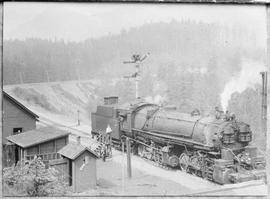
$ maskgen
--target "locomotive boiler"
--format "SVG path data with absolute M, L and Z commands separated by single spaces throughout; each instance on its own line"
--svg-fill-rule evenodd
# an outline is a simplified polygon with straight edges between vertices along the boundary
M 263 155 L 259 152 L 258 148 L 250 145 L 252 138 L 252 133 L 248 124 L 239 121 L 233 117 L 222 115 L 218 117 L 215 115 L 201 116 L 198 111 L 192 112 L 191 114 L 179 112 L 176 108 L 171 106 L 163 107 L 138 100 L 127 104 L 119 105 L 117 97 L 109 97 L 104 99 L 104 105 L 98 106 L 96 112 L 91 114 L 92 126 L 92 135 L 99 135 L 104 132 L 108 125 L 112 130 L 112 139 L 115 146 L 119 146 L 123 138 L 128 137 L 133 141 L 132 144 L 133 152 L 142 157 L 156 162 L 160 165 L 176 168 L 180 168 L 181 170 L 221 184 L 235 183 L 240 182 L 265 178 L 265 160 Z

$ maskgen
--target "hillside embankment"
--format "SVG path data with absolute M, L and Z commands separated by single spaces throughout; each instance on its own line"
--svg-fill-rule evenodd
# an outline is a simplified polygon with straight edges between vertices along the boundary
M 95 89 L 100 85 L 99 81 L 91 80 L 93 81 L 74 81 L 60 82 L 38 83 L 27 84 L 11 85 L 4 86 L 4 91 L 5 91 L 24 105 L 32 111 L 39 115 L 41 122 L 47 122 L 56 123 L 68 126 L 76 126 L 79 120 L 82 125 L 91 126 L 90 117 L 90 112 L 94 110 L 99 100 L 99 96 L 95 95 Z

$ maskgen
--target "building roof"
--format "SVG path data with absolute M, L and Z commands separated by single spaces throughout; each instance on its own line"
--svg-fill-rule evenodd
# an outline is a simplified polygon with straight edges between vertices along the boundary
M 77 143 L 74 143 L 70 142 L 69 144 L 65 146 L 57 152 L 60 154 L 65 157 L 70 158 L 68 159 L 74 160 L 85 151 L 89 151 L 92 154 L 97 158 L 98 158 L 98 155 L 90 149 L 87 147 Z
M 39 116 L 33 112 L 17 100 L 7 93 L 8 92 L 3 91 L 3 96 L 5 97 L 12 102 L 22 109 L 24 111 L 37 120 L 39 119 L 36 119 L 40 117 Z
M 32 130 L 28 131 L 15 135 L 7 137 L 6 139 L 15 144 L 23 148 L 26 148 L 52 140 L 66 136 L 68 136 L 70 133 L 66 131 L 61 130 L 57 128 L 53 127 L 49 126 L 51 127 L 46 127 Z

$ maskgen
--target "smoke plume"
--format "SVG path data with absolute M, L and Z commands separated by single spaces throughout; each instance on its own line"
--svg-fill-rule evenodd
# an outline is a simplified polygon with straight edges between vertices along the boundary
M 256 62 L 252 61 L 242 60 L 242 64 L 241 71 L 238 75 L 238 76 L 232 78 L 225 86 L 223 91 L 220 96 L 221 96 L 221 105 L 224 111 L 226 111 L 228 107 L 228 104 L 232 94 L 235 92 L 239 92 L 239 93 L 243 92 L 246 88 L 251 87 L 253 87 L 256 83 L 260 83 L 261 78 L 260 77 L 260 72 L 266 70 L 266 68 L 263 63 Z
M 147 97 L 145 97 L 145 101 L 149 103 L 153 103 L 156 104 L 161 105 L 166 102 L 167 97 L 165 96 L 157 95 L 153 97 L 149 96 Z

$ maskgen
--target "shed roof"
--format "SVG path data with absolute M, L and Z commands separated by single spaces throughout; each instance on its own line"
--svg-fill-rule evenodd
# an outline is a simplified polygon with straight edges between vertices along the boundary
M 32 130 L 15 135 L 7 137 L 6 139 L 10 141 L 23 148 L 26 148 L 52 140 L 66 136 L 70 134 L 69 132 L 61 130 L 57 128 L 50 126 L 51 127 L 46 127 Z
M 98 158 L 98 155 L 90 149 L 87 147 L 77 143 L 72 143 L 72 142 L 70 143 L 62 148 L 62 149 L 59 150 L 58 153 L 65 157 L 70 158 L 68 159 L 74 160 L 81 154 L 85 151 L 89 151 L 92 154 L 97 158 Z
M 36 119 L 40 117 L 39 116 L 33 112 L 17 100 L 7 93 L 8 92 L 3 91 L 3 96 L 5 97 L 10 101 L 15 104 L 19 107 L 24 111 L 37 120 L 39 119 Z

